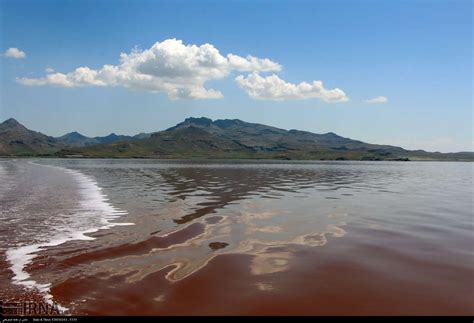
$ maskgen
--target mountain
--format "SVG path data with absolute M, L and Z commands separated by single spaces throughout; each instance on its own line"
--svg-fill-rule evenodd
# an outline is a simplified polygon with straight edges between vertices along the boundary
M 112 133 L 107 136 L 99 137 L 88 137 L 81 134 L 77 132 L 72 132 L 59 137 L 55 138 L 57 141 L 65 146 L 72 147 L 90 146 L 91 145 L 112 143 L 117 141 L 126 140 L 130 140 L 134 138 L 130 136 L 119 135 Z
M 45 155 L 49 155 L 61 149 L 55 138 L 28 129 L 12 118 L 11 118 L 0 124 L 0 156 L 24 156 Z
M 153 134 L 149 133 L 143 133 L 143 132 L 138 134 L 134 136 L 133 137 L 133 138 L 138 139 L 143 139 L 148 138 Z
M 114 134 L 101 137 L 87 137 L 75 131 L 60 137 L 55 138 L 28 129 L 12 118 L 0 124 L 0 156 L 33 156 L 119 158 L 239 158 L 329 160 L 463 160 L 474 161 L 474 152 L 467 152 L 443 154 L 438 152 L 432 153 L 421 150 L 410 151 L 396 146 L 371 144 L 343 137 L 331 132 L 320 134 L 297 130 L 287 130 L 260 124 L 245 122 L 237 119 L 213 120 L 206 118 L 187 118 L 183 122 L 165 130 L 152 133 L 141 133 L 132 137 Z
M 91 138 L 97 141 L 99 143 L 105 143 L 103 144 L 112 143 L 117 141 L 132 140 L 133 138 L 134 137 L 123 135 L 118 135 L 114 133 L 109 134 L 109 135 L 101 137 L 97 137 Z
M 108 144 L 102 144 L 73 149 L 63 149 L 56 154 L 62 157 L 69 156 L 131 158 L 269 158 L 277 159 L 356 160 L 474 160 L 474 152 L 446 154 L 425 152 L 421 150 L 411 151 L 395 146 L 370 144 L 348 138 L 342 137 L 334 133 L 317 134 L 309 132 L 296 130 L 286 130 L 260 124 L 250 123 L 239 120 L 213 120 L 206 118 L 187 118 L 185 121 L 165 130 L 149 134 L 141 134 L 132 139 L 123 140 Z
M 76 147 L 96 144 L 100 143 L 91 138 L 83 135 L 77 132 L 70 132 L 60 137 L 56 137 L 57 141 L 62 143 L 66 146 Z
M 39 132 L 33 131 L 28 129 L 12 117 L 0 124 L 0 156 L 49 156 L 65 148 L 80 147 L 101 144 L 106 144 L 124 140 L 133 140 L 132 136 L 117 135 L 113 133 L 107 136 L 90 138 L 77 132 L 71 132 L 60 137 L 53 137 L 45 135 Z

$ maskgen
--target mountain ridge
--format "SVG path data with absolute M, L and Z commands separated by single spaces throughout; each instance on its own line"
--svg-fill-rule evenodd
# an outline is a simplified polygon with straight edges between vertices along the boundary
M 152 133 L 140 133 L 134 136 L 118 135 L 114 133 L 101 137 L 88 137 L 74 131 L 59 137 L 52 137 L 28 129 L 12 117 L 0 124 L 0 156 L 33 156 L 111 158 L 214 158 L 231 159 L 238 158 L 335 160 L 474 160 L 474 152 L 444 153 L 433 153 L 420 150 L 406 150 L 398 146 L 372 144 L 340 136 L 332 132 L 320 134 L 294 129 L 288 130 L 256 123 L 250 123 L 237 119 L 222 119 L 214 120 L 203 117 L 198 118 L 190 117 L 172 127 Z

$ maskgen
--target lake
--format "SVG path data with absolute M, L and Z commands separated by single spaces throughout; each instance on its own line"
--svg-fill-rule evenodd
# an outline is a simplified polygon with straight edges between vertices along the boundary
M 308 314 L 324 315 L 451 314 L 474 315 L 473 163 L 455 162 L 368 162 L 206 161 L 45 159 L 0 159 L 0 299 L 25 299 L 29 294 L 48 299 L 72 314 L 109 315 L 213 315 Z

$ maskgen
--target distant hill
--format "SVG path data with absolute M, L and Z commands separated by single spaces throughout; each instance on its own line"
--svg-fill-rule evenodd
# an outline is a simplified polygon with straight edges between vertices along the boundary
M 61 156 L 108 157 L 125 158 L 257 158 L 288 159 L 343 160 L 474 160 L 474 152 L 445 154 L 425 152 L 421 150 L 411 151 L 395 146 L 370 144 L 348 138 L 342 137 L 334 133 L 319 134 L 296 130 L 286 130 L 260 124 L 250 123 L 239 120 L 213 120 L 206 118 L 187 118 L 185 121 L 165 130 L 149 134 L 141 134 L 130 140 L 123 140 L 108 144 L 102 144 L 74 149 L 64 149 L 57 153 Z
M 49 155 L 57 151 L 61 148 L 53 137 L 47 136 L 39 132 L 36 132 L 28 129 L 12 118 L 0 123 L 0 156 L 14 156 L 37 155 Z
M 50 156 L 56 153 L 62 149 L 107 143 L 112 143 L 121 140 L 131 140 L 134 138 L 130 136 L 117 135 L 113 133 L 107 136 L 89 138 L 77 132 L 72 132 L 60 137 L 53 137 L 45 135 L 39 132 L 33 131 L 28 129 L 12 117 L 0 124 L 0 156 Z
M 463 160 L 474 161 L 474 152 L 465 152 L 444 154 L 426 152 L 422 150 L 410 151 L 397 146 L 371 144 L 343 137 L 331 132 L 320 134 L 297 130 L 286 130 L 269 126 L 237 120 L 213 120 L 206 118 L 187 118 L 185 121 L 165 130 L 152 133 L 141 133 L 135 136 L 128 136 L 112 134 L 102 137 L 87 137 L 75 131 L 55 138 L 28 129 L 12 118 L 0 124 L 0 156 L 26 156 L 128 158 L 241 158 L 326 160 Z
M 77 132 L 71 132 L 59 137 L 55 138 L 61 142 L 68 146 L 74 147 L 75 146 L 83 146 L 93 144 L 97 144 L 98 142 L 93 141 L 92 138 L 87 137 Z
M 107 136 L 99 137 L 88 137 L 81 134 L 77 132 L 71 132 L 55 139 L 60 143 L 66 146 L 72 147 L 76 147 L 87 146 L 105 143 L 112 143 L 117 141 L 126 140 L 130 140 L 134 138 L 130 136 L 119 135 L 112 133 Z

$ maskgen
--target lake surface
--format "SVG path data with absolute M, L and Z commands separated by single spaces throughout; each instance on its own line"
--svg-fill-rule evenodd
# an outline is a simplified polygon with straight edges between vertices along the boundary
M 165 314 L 321 314 L 325 315 L 368 314 L 474 314 L 473 163 L 442 162 L 321 162 L 207 161 L 1 159 L 0 164 L 0 280 L 2 286 L 0 299 L 15 299 L 34 292 L 53 301 L 74 314 L 115 314 L 154 315 Z

